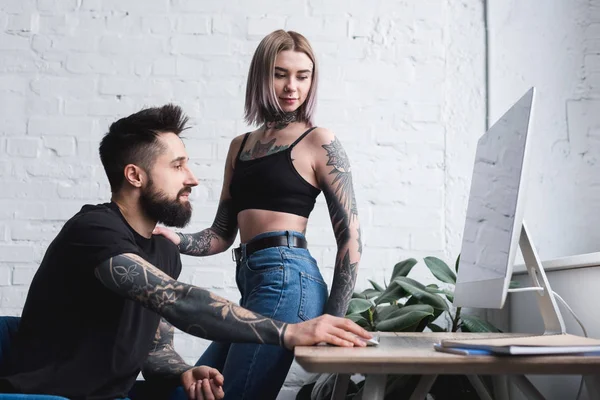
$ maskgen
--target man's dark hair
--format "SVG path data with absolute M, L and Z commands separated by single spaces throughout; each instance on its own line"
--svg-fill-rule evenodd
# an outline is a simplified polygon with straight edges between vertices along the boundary
M 100 157 L 113 193 L 121 189 L 124 179 L 124 167 L 129 164 L 134 164 L 148 171 L 164 147 L 157 140 L 160 133 L 172 132 L 178 135 L 187 128 L 188 117 L 184 115 L 180 107 L 172 104 L 168 104 L 161 107 L 148 108 L 112 123 L 108 131 L 101 141 L 99 149 Z

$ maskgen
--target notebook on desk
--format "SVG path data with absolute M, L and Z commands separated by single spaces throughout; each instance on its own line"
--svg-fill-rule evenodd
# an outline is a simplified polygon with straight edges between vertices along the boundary
M 464 339 L 466 340 L 446 339 L 442 340 L 439 344 L 433 345 L 436 350 L 468 355 L 473 353 L 468 350 L 476 350 L 488 352 L 489 355 L 542 355 L 579 354 L 600 355 L 600 340 L 569 334 L 555 334 L 553 335 L 539 335 L 491 339 L 490 338 L 480 339 Z

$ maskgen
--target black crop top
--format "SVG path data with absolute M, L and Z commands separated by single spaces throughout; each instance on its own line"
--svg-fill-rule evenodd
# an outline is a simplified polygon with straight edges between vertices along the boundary
M 315 128 L 311 128 L 302 134 L 294 143 L 284 150 L 252 160 L 241 160 L 240 155 L 249 135 L 248 132 L 245 136 L 238 152 L 230 185 L 230 191 L 236 216 L 241 210 L 252 209 L 258 209 L 283 212 L 298 215 L 308 218 L 314 207 L 316 198 L 321 191 L 306 181 L 298 172 L 292 163 L 291 154 L 293 147 Z

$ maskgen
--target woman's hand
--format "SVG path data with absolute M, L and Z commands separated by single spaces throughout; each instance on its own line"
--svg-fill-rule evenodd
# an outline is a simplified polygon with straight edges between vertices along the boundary
M 162 235 L 173 242 L 175 245 L 179 246 L 181 239 L 179 235 L 168 228 L 160 226 L 156 226 L 152 233 L 152 234 L 157 235 Z

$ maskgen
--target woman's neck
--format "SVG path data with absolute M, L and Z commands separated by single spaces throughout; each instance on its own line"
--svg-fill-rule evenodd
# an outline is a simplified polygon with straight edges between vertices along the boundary
M 280 130 L 286 128 L 290 124 L 296 122 L 298 117 L 298 110 L 290 112 L 281 112 L 273 115 L 267 116 L 264 126 L 265 131 L 270 130 Z

